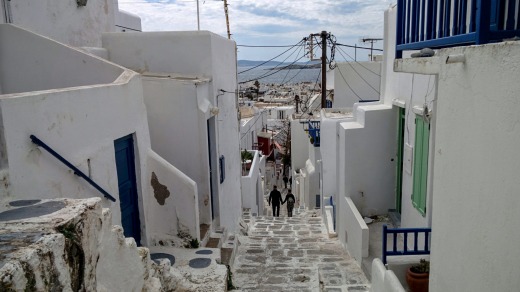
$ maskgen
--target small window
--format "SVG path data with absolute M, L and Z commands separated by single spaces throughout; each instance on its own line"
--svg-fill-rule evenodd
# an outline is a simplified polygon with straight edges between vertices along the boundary
M 415 134 L 414 159 L 413 164 L 413 185 L 412 202 L 414 207 L 424 216 L 426 215 L 426 196 L 427 190 L 428 168 L 429 144 L 429 123 L 421 116 L 417 116 L 415 121 L 416 125 Z
M 220 183 L 222 184 L 224 182 L 225 178 L 225 158 L 222 154 L 219 159 L 220 177 Z

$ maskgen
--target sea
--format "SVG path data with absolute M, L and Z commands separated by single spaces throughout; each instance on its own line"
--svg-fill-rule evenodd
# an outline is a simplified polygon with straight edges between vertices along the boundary
M 318 82 L 321 82 L 320 69 L 291 69 L 278 71 L 278 69 L 272 70 L 268 70 L 275 66 L 262 66 L 255 68 L 251 66 L 249 67 L 238 67 L 238 79 L 239 83 L 250 81 L 253 82 L 257 79 L 262 84 L 294 84 L 304 82 L 310 82 L 314 83 L 319 78 Z M 249 71 L 242 72 L 246 70 Z

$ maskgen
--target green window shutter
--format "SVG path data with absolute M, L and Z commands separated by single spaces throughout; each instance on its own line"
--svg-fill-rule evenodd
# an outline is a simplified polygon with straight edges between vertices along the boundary
M 414 152 L 413 181 L 412 204 L 424 217 L 426 213 L 426 198 L 427 188 L 428 166 L 429 144 L 429 123 L 421 116 L 417 116 L 416 119 L 415 141 Z

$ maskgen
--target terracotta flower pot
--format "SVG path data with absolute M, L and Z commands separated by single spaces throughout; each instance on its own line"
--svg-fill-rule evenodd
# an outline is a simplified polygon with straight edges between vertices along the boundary
M 415 292 L 428 292 L 429 282 L 429 273 L 416 273 L 411 270 L 411 268 L 408 268 L 406 276 L 406 280 L 410 289 L 410 291 Z

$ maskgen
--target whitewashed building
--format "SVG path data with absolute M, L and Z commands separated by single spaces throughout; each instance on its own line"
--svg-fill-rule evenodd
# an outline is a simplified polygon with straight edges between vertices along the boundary
M 462 26 L 454 28 L 447 21 L 449 40 L 424 31 L 424 38 L 432 38 L 424 44 L 411 36 L 413 30 L 403 30 L 403 24 L 413 12 L 403 8 L 411 1 L 400 1 L 398 6 L 391 7 L 385 14 L 385 39 L 379 102 L 353 104 L 352 118 L 337 124 L 338 149 L 336 231 L 338 236 L 352 256 L 362 265 L 364 258 L 380 257 L 368 242 L 379 239 L 372 237 L 374 227 L 381 238 L 381 224 L 367 225 L 363 217 L 393 213 L 396 219 L 393 223 L 402 228 L 432 228 L 426 241 L 422 230 L 417 240 L 419 250 L 426 246 L 430 254 L 419 256 L 389 256 L 386 268 L 379 258 L 372 262 L 372 291 L 405 291 L 404 268 L 397 264 L 404 262 L 413 263 L 423 256 L 430 259 L 430 291 L 513 291 L 519 286 L 517 275 L 520 268 L 512 259 L 517 257 L 515 225 L 518 220 L 518 186 L 513 176 L 520 161 L 515 149 L 519 147 L 517 120 L 512 113 L 519 109 L 515 97 L 519 89 L 516 81 L 520 60 L 520 44 L 516 41 L 503 41 L 504 36 L 518 36 L 520 27 L 515 21 L 519 14 L 518 4 L 508 2 L 509 17 L 503 10 L 496 10 L 503 22 L 489 24 L 488 14 L 464 15 L 475 8 L 469 2 L 467 7 L 453 12 L 451 20 L 465 16 L 468 24 L 478 16 L 484 25 L 480 27 Z M 430 45 L 436 49 L 434 57 L 426 50 L 411 58 L 412 49 L 420 49 Z M 408 253 L 414 253 L 414 233 L 408 235 Z M 334 138 L 322 135 L 321 144 L 334 143 Z M 455 42 L 463 37 L 468 38 L 471 45 Z M 403 249 L 402 233 L 398 237 L 398 249 Z M 392 250 L 393 240 L 391 234 L 388 238 L 388 249 Z M 419 1 L 420 8 L 431 1 Z
M 103 35 L 103 46 L 109 52 L 110 60 L 141 73 L 150 129 L 152 148 L 169 162 L 177 167 L 198 185 L 198 207 L 192 211 L 198 214 L 199 223 L 223 227 L 230 231 L 234 231 L 241 215 L 239 136 L 236 90 L 235 43 L 206 31 L 191 32 L 117 33 Z
M 25 199 L 82 198 L 105 195 L 108 199 L 101 203 L 112 210 L 114 222 L 124 227 L 126 236 L 134 237 L 139 245 L 153 245 L 179 234 L 186 234 L 201 241 L 199 226 L 205 224 L 231 231 L 235 229 L 241 214 L 239 135 L 236 95 L 235 47 L 233 42 L 208 32 L 140 33 L 141 27 L 139 17 L 118 10 L 116 1 L 91 1 L 83 5 L 74 1 L 69 5 L 43 2 L 39 3 L 2 1 L 2 22 L 13 23 L 0 25 L 1 66 L 0 95 L 0 171 L 3 183 L 0 192 L 2 202 Z M 45 143 L 97 186 L 92 186 L 48 153 L 38 141 Z M 146 53 L 139 57 L 130 49 L 121 45 L 129 42 Z M 109 58 L 118 65 L 102 59 Z

